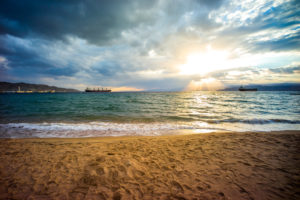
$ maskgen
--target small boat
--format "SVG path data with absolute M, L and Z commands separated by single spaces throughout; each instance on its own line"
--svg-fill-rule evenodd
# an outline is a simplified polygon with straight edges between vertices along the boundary
M 242 85 L 239 89 L 239 91 L 257 91 L 257 88 L 244 88 Z
M 104 88 L 100 89 L 99 88 L 97 89 L 92 89 L 86 88 L 85 92 L 95 92 L 106 93 L 111 92 L 111 90 L 106 88 L 107 89 L 102 89 Z

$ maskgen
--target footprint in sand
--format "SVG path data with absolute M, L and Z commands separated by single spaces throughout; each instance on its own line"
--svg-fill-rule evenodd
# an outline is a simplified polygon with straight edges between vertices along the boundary
M 99 167 L 95 169 L 97 170 L 96 171 L 97 175 L 101 176 L 105 174 L 104 168 L 100 167 Z
M 174 194 L 180 193 L 184 193 L 184 189 L 183 188 L 178 182 L 174 181 L 172 181 L 171 184 L 171 189 L 172 193 L 176 193 Z
M 105 162 L 106 158 L 105 160 L 105 156 L 98 156 L 97 158 L 96 156 L 96 161 L 101 163 L 104 162 Z
M 71 198 L 72 199 L 76 200 L 77 199 L 84 199 L 88 191 L 88 188 L 86 187 L 77 187 L 73 189 L 74 190 L 70 192 L 69 195 Z
M 198 190 L 201 191 L 205 191 L 211 188 L 211 186 L 209 184 L 205 183 L 200 183 L 197 187 Z
M 119 192 L 115 192 L 113 196 L 113 200 L 120 200 L 122 196 L 121 195 Z

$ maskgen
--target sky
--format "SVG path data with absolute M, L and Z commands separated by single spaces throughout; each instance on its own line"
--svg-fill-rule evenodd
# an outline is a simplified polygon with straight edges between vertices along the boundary
M 137 0 L 45 0 L 41 1 L 29 0 L 2 0 L 0 8 L 0 81 L 36 83 L 83 90 L 87 87 L 108 87 L 115 91 L 200 90 L 216 90 L 232 85 L 262 84 L 294 82 L 300 83 L 300 1 L 294 0 Z

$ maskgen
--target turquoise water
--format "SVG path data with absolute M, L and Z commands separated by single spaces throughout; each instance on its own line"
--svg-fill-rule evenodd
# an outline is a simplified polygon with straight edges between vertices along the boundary
M 0 94 L 0 137 L 77 137 L 119 135 L 160 135 L 170 131 L 191 130 L 195 132 L 230 131 L 245 131 L 300 130 L 300 95 L 291 95 L 291 92 L 159 92 L 155 93 L 65 93 L 43 94 Z

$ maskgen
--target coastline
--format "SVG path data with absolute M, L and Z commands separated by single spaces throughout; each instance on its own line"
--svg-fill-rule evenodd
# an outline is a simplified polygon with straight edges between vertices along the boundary
M 300 131 L 274 131 L 272 132 L 236 132 L 197 134 L 152 136 L 99 137 L 95 138 L 36 138 L 14 139 L 0 139 L 0 199 L 98 199 L 237 199 L 296 199 L 300 197 L 299 187 L 300 183 Z

